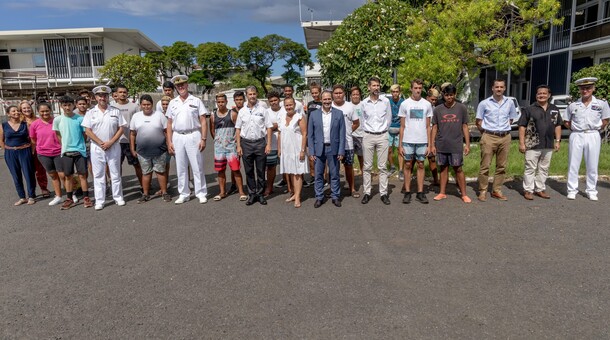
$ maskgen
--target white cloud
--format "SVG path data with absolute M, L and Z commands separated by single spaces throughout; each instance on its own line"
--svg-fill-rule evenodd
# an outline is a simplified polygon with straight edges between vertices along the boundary
M 4 5 L 10 8 L 24 8 L 22 7 L 57 9 L 67 11 L 77 11 L 87 9 L 98 11 L 106 9 L 113 11 L 135 16 L 157 18 L 178 15 L 184 15 L 197 20 L 211 20 L 215 21 L 230 18 L 237 20 L 234 16 L 265 23 L 277 23 L 294 22 L 299 20 L 299 0 L 293 0 L 111 0 L 105 3 L 97 3 L 92 7 L 90 2 L 79 0 L 28 0 L 21 2 L 8 2 Z M 342 19 L 356 8 L 364 4 L 366 0 L 346 0 L 334 2 L 326 0 L 301 0 L 301 7 L 303 20 L 308 21 L 313 13 L 313 20 L 331 20 Z

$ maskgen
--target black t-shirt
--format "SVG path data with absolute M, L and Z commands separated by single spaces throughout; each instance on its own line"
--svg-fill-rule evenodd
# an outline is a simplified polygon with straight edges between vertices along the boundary
M 432 122 L 433 125 L 437 125 L 437 133 L 435 141 L 437 152 L 446 153 L 462 153 L 464 136 L 463 131 L 463 125 L 468 123 L 468 114 L 466 106 L 456 101 L 454 106 L 450 108 L 443 104 L 435 107 L 433 111 Z
M 322 103 L 317 101 L 311 101 L 307 103 L 307 116 L 309 117 L 310 114 L 314 111 L 322 108 Z
M 528 148 L 532 149 L 551 149 L 554 147 L 555 131 L 555 127 L 563 124 L 563 122 L 557 106 L 549 103 L 546 112 L 537 102 L 525 108 L 524 108 L 518 123 L 519 126 L 523 126 L 530 130 L 525 133 L 529 133 L 538 144 Z M 528 127 L 529 119 L 533 120 L 533 124 Z

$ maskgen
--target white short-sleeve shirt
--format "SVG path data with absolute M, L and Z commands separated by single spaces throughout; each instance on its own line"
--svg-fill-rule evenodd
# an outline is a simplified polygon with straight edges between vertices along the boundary
M 428 143 L 427 124 L 427 118 L 431 118 L 433 114 L 433 110 L 431 104 L 426 99 L 421 98 L 417 101 L 409 97 L 401 103 L 399 110 L 398 116 L 405 119 L 405 124 L 402 143 L 423 144 Z
M 115 135 L 119 127 L 127 128 L 128 124 L 118 109 L 112 106 L 108 106 L 106 110 L 102 111 L 97 104 L 96 106 L 89 110 L 86 114 L 81 125 L 86 128 L 90 128 L 97 137 L 103 141 L 108 141 Z M 92 143 L 97 144 L 94 140 Z
M 166 117 L 172 120 L 172 130 L 181 133 L 186 133 L 201 129 L 200 116 L 207 115 L 207 110 L 201 100 L 193 95 L 189 95 L 184 101 L 179 97 L 174 98 L 170 102 L 166 113 Z
M 266 107 L 259 101 L 252 107 L 245 106 L 239 111 L 235 126 L 238 129 L 240 129 L 240 137 L 250 140 L 257 140 L 266 137 L 268 128 L 272 128 L 273 124 Z
M 607 102 L 593 97 L 588 107 L 582 103 L 582 97 L 569 105 L 566 111 L 566 117 L 563 119 L 571 121 L 571 131 L 578 131 L 597 130 L 601 129 L 602 124 L 602 120 L 610 118 L 610 109 Z
M 352 126 L 353 122 L 360 119 L 355 109 L 355 105 L 350 102 L 344 102 L 344 104 L 340 106 L 336 105 L 333 101 L 332 107 L 342 111 L 345 122 L 346 134 L 346 139 L 345 150 L 353 150 Z

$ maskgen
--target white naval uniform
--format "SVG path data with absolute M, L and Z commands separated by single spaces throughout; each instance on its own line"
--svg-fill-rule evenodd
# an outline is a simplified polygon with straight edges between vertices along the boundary
M 569 139 L 569 168 L 567 186 L 567 194 L 576 194 L 578 191 L 578 176 L 583 154 L 585 159 L 586 169 L 586 194 L 596 196 L 597 192 L 596 185 L 598 177 L 598 167 L 601 144 L 600 130 L 602 125 L 602 120 L 610 118 L 610 107 L 606 101 L 599 100 L 593 96 L 591 101 L 588 107 L 583 104 L 581 98 L 569 105 L 566 111 L 566 117 L 563 119 L 571 122 L 571 133 Z
M 199 145 L 202 139 L 200 117 L 207 115 L 207 110 L 201 100 L 190 94 L 184 102 L 180 96 L 173 99 L 169 103 L 166 115 L 168 119 L 171 119 L 172 129 L 172 143 L 174 144 L 176 167 L 178 182 L 178 191 L 181 197 L 190 198 L 190 190 L 188 186 L 188 165 L 190 164 L 193 175 L 194 188 L 196 197 L 207 196 L 207 186 L 203 166 L 203 156 L 199 149 Z
M 106 164 L 108 167 L 111 179 L 113 199 L 117 202 L 123 201 L 123 196 L 120 169 L 120 164 L 121 148 L 118 140 L 108 149 L 104 151 L 96 142 L 91 140 L 90 153 L 92 168 L 94 179 L 94 187 L 95 201 L 96 205 L 103 205 L 105 201 L 106 185 Z M 81 125 L 86 128 L 90 128 L 95 135 L 103 141 L 109 141 L 116 133 L 119 127 L 127 128 L 127 123 L 117 108 L 110 106 L 103 112 L 97 105 L 89 110 L 88 110 Z

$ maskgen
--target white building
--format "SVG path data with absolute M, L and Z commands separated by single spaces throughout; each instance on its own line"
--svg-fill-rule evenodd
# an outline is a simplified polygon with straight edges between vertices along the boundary
M 103 28 L 98 28 L 0 31 L 0 98 L 23 96 L 31 93 L 48 91 L 50 89 L 62 91 L 86 87 L 90 88 L 99 83 L 99 75 L 98 70 L 104 65 L 106 60 L 120 54 L 140 54 L 150 52 L 162 51 L 161 47 L 138 30 L 131 29 Z

